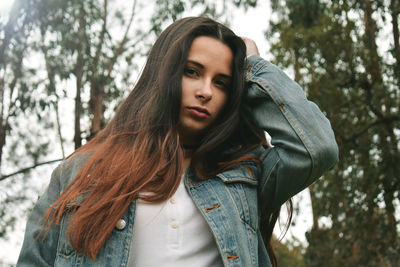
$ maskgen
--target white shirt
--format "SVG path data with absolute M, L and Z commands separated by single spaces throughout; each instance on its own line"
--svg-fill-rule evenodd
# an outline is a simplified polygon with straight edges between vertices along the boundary
M 174 195 L 168 201 L 158 204 L 150 203 L 137 199 L 133 237 L 128 264 L 129 267 L 188 267 L 208 267 L 212 266 L 218 267 L 223 265 L 215 240 L 205 220 L 197 208 L 187 192 L 183 183 L 182 178 L 180 184 Z

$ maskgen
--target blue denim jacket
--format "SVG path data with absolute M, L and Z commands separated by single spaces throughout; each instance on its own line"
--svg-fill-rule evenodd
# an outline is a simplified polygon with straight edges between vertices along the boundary
M 247 80 L 249 85 L 246 100 L 259 127 L 267 131 L 272 137 L 272 147 L 266 148 L 260 147 L 251 152 L 260 158 L 265 167 L 261 168 L 251 162 L 244 162 L 229 170 L 219 174 L 214 178 L 204 181 L 198 178 L 188 169 L 184 176 L 185 187 L 208 224 L 214 235 L 224 266 L 271 266 L 259 229 L 259 212 L 268 203 L 275 211 L 288 199 L 308 186 L 325 172 L 333 167 L 338 159 L 338 150 L 330 124 L 315 104 L 307 100 L 301 88 L 274 65 L 253 54 L 247 61 Z M 71 215 L 64 215 L 60 224 L 52 226 L 46 239 L 42 241 L 34 239 L 42 227 L 42 215 L 58 197 L 85 162 L 85 156 L 78 155 L 60 165 L 53 173 L 48 189 L 40 198 L 29 216 L 23 246 L 16 266 L 127 266 L 131 245 L 135 212 L 135 201 L 133 201 L 121 219 L 126 223 L 115 228 L 101 250 L 96 261 L 75 252 L 66 238 L 66 228 Z

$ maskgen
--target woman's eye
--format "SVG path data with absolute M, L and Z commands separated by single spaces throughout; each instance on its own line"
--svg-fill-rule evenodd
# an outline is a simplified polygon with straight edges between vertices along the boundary
M 227 82 L 226 82 L 222 80 L 215 80 L 214 82 L 216 86 L 220 88 L 225 90 L 226 88 L 227 90 L 228 86 Z
M 187 67 L 184 70 L 184 74 L 190 77 L 197 77 L 199 74 L 197 70 L 193 68 Z

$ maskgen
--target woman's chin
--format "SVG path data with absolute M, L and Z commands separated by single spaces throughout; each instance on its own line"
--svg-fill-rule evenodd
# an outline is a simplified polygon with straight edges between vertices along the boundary
M 198 145 L 198 143 L 205 130 L 204 128 L 198 128 L 182 123 L 178 126 L 178 132 L 180 137 L 180 141 L 182 144 L 189 145 Z

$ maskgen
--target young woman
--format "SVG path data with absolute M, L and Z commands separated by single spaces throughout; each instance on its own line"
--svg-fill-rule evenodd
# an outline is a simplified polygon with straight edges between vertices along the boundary
M 280 206 L 291 197 L 309 185 L 338 162 L 338 150 L 329 122 L 314 103 L 307 100 L 301 88 L 275 66 L 259 57 L 257 47 L 253 41 L 238 37 L 224 25 L 204 17 L 190 17 L 175 22 L 162 33 L 151 50 L 144 70 L 134 89 L 121 105 L 112 121 L 96 137 L 76 151 L 54 171 L 47 191 L 39 199 L 28 219 L 25 238 L 17 266 L 270 266 L 277 265 L 269 243 Z M 271 146 L 265 141 L 264 130 L 272 136 Z

